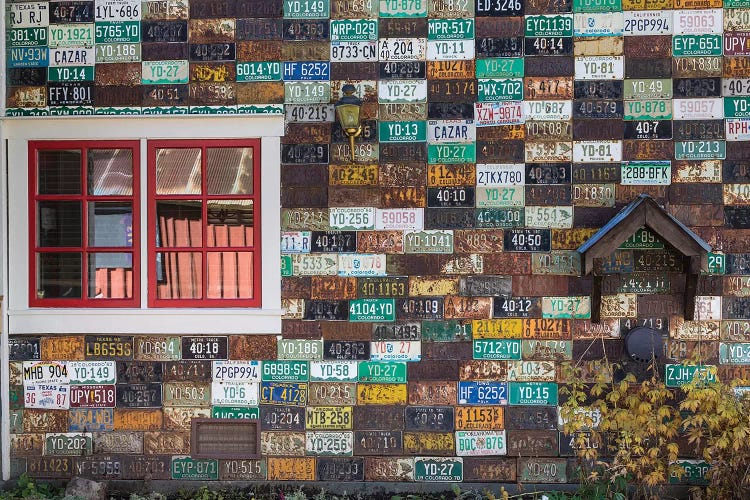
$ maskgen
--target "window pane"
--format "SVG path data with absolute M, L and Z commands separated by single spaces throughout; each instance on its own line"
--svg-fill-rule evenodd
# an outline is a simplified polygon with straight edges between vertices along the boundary
M 200 299 L 202 286 L 202 255 L 197 252 L 158 252 L 156 256 L 156 273 L 157 277 L 156 294 L 158 299 Z
M 207 170 L 207 194 L 253 194 L 253 148 L 228 148 L 207 148 L 206 156 Z
M 81 194 L 81 150 L 40 150 L 37 157 L 38 161 L 37 171 L 38 183 L 38 194 Z
M 156 151 L 156 194 L 201 194 L 201 150 L 197 148 L 163 148 Z
M 209 200 L 207 206 L 207 246 L 211 247 L 244 246 L 253 246 L 253 200 Z
M 132 247 L 133 240 L 132 227 L 132 204 L 127 202 L 89 202 L 88 207 L 88 245 L 96 247 Z
M 207 299 L 236 299 L 253 298 L 253 252 L 207 252 Z
M 157 205 L 157 247 L 202 247 L 202 236 L 201 203 L 188 201 L 159 201 Z
M 89 287 L 88 294 L 89 298 L 132 298 L 133 291 L 132 253 L 93 253 L 88 256 L 89 262 L 88 277 Z
M 88 151 L 88 193 L 94 195 L 132 195 L 133 167 L 132 149 L 101 149 Z
M 81 203 L 77 201 L 38 201 L 37 205 L 38 223 L 38 247 L 80 247 L 82 242 L 81 233 L 82 229 L 81 210 Z
M 81 253 L 37 253 L 37 280 L 38 286 L 37 297 L 46 299 L 55 298 L 81 298 L 82 284 Z

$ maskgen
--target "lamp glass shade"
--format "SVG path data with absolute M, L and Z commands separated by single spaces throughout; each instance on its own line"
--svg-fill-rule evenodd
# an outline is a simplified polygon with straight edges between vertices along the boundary
M 350 129 L 355 132 L 359 125 L 359 120 L 360 106 L 355 104 L 340 104 L 336 107 L 336 111 L 339 123 L 344 130 Z

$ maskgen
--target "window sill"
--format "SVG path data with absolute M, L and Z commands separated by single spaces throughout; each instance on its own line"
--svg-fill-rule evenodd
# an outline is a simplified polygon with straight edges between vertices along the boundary
M 40 309 L 9 310 L 9 331 L 15 334 L 140 334 L 280 334 L 282 311 L 278 309 L 246 309 L 240 308 L 208 309 L 82 309 L 38 308 Z

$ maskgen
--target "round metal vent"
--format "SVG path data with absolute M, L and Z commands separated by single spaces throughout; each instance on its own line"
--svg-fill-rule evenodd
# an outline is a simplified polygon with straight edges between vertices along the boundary
M 648 363 L 653 360 L 660 361 L 664 353 L 662 336 L 657 330 L 646 327 L 636 327 L 628 332 L 625 338 L 625 345 L 626 351 L 630 359 L 639 363 Z

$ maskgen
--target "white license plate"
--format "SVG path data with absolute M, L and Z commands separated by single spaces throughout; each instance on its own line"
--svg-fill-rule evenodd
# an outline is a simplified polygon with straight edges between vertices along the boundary
M 308 431 L 306 434 L 306 454 L 321 456 L 351 456 L 353 453 L 353 432 L 349 431 L 321 432 L 323 431 Z
M 508 102 L 490 102 L 492 103 L 483 102 L 474 104 L 474 113 L 476 126 L 479 127 L 514 124 L 521 124 L 525 122 L 524 107 L 523 101 L 510 101 Z
M 259 382 L 261 378 L 260 361 L 221 360 L 214 360 L 212 363 L 212 376 L 214 381 L 239 382 Z
M 24 408 L 53 409 L 61 409 L 68 410 L 70 405 L 69 396 L 69 385 L 65 384 L 36 384 L 32 385 L 24 385 Z
M 722 296 L 696 296 L 695 301 L 695 320 L 721 320 L 722 312 Z
M 344 41 L 340 42 L 331 42 L 330 47 L 330 62 L 359 62 L 378 61 L 377 42 L 375 41 L 355 42 Z
M 476 164 L 476 186 L 496 186 L 525 185 L 525 164 Z
M 474 456 L 503 455 L 507 454 L 505 430 L 498 430 L 494 431 L 456 431 L 456 456 Z
M 375 209 L 372 207 L 334 207 L 329 209 L 329 224 L 332 229 L 360 230 L 365 229 L 373 229 L 375 222 Z
M 720 119 L 724 117 L 723 108 L 723 98 L 707 98 L 673 99 L 673 120 L 691 120 L 714 119 Z
M 48 45 L 51 48 L 66 47 L 92 47 L 94 43 L 94 26 L 91 24 L 60 24 L 48 27 Z
M 577 141 L 573 143 L 573 161 L 584 163 L 609 162 L 618 162 L 622 160 L 622 141 Z
M 114 361 L 71 361 L 67 363 L 71 384 L 113 384 L 116 380 L 116 369 Z
M 259 403 L 259 382 L 224 382 L 214 381 L 211 385 L 211 389 L 212 405 L 251 406 L 257 406 Z
M 427 79 L 421 80 L 380 80 L 378 87 L 378 101 L 381 103 L 405 103 L 426 102 L 427 98 Z
M 525 142 L 524 146 L 525 158 L 525 162 L 568 162 L 572 161 L 572 149 L 570 142 L 554 141 L 546 141 L 542 142 Z
M 673 10 L 674 30 L 674 34 L 694 34 L 698 35 L 709 34 L 721 34 L 723 30 L 723 9 L 705 9 L 701 10 Z
M 525 226 L 531 228 L 572 228 L 573 220 L 573 206 L 525 206 Z
M 380 61 L 390 61 L 425 60 L 427 42 L 426 38 L 381 38 L 378 42 L 378 57 Z
M 37 2 L 14 2 L 6 5 L 7 12 L 6 16 L 7 28 L 45 27 L 49 26 L 49 11 L 50 5 L 55 5 L 45 1 Z
M 647 11 L 628 11 L 624 12 L 624 17 L 623 34 L 626 36 L 638 36 L 651 35 L 672 34 L 673 30 L 673 18 L 671 10 L 651 10 Z
M 96 53 L 94 47 L 76 47 L 74 48 L 53 48 L 49 49 L 49 67 L 82 66 L 95 66 Z
M 281 253 L 310 253 L 311 232 L 309 231 L 285 231 L 281 233 Z
M 96 0 L 95 21 L 137 21 L 141 20 L 141 0 Z
M 730 97 L 733 96 L 750 96 L 750 78 L 722 78 L 722 95 Z
M 574 14 L 574 36 L 621 36 L 623 33 L 623 12 L 603 12 L 601 13 L 578 13 Z
M 549 101 L 524 101 L 524 109 L 526 120 L 531 121 L 566 121 L 571 119 L 572 115 L 572 100 L 551 100 Z
M 339 259 L 338 276 L 353 276 L 357 277 L 366 276 L 382 276 L 386 275 L 386 254 L 339 254 Z
M 519 207 L 524 206 L 525 198 L 525 190 L 523 186 L 497 186 L 493 187 L 477 187 L 475 198 L 476 208 L 503 207 Z
M 311 361 L 309 368 L 311 381 L 331 381 L 356 382 L 358 375 L 358 362 L 354 361 Z
M 474 40 L 427 40 L 426 59 L 430 61 L 465 60 L 475 59 L 475 44 Z
M 427 141 L 431 143 L 453 143 L 474 142 L 476 139 L 476 128 L 473 120 L 429 120 L 427 124 Z
M 167 61 L 142 61 L 142 69 L 141 84 L 176 84 L 187 83 L 189 78 L 189 64 L 187 60 L 171 60 Z
M 588 56 L 584 57 L 575 57 L 575 80 L 594 80 L 617 79 L 623 79 L 624 71 L 624 56 Z
M 375 230 L 421 230 L 424 226 L 424 208 L 396 208 L 394 209 L 376 209 Z
M 421 357 L 421 341 L 373 341 L 371 344 L 371 361 L 420 361 Z
M 726 136 L 727 141 L 750 141 L 750 118 L 738 118 L 736 119 L 729 119 L 725 120 Z
M 284 106 L 286 121 L 290 123 L 310 123 L 333 122 L 335 117 L 334 105 L 330 104 L 290 104 Z

